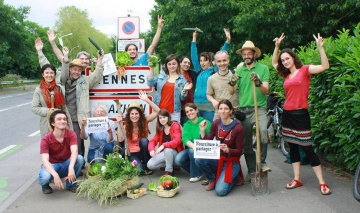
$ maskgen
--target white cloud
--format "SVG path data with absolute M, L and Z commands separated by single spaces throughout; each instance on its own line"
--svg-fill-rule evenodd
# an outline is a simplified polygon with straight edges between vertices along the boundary
M 49 0 L 45 1 L 41 0 L 4 0 L 5 4 L 16 7 L 23 6 L 27 6 L 31 7 L 30 13 L 28 16 L 28 20 L 35 22 L 44 27 L 48 27 L 53 28 L 56 20 L 56 15 L 55 15 L 60 7 L 69 6 L 74 6 L 82 10 L 87 10 L 89 18 L 93 20 L 94 27 L 104 33 L 117 35 L 117 21 L 118 17 L 126 17 L 130 11 L 132 11 L 131 15 L 140 17 L 140 31 L 143 32 L 150 30 L 150 17 L 149 13 L 155 4 L 154 0 L 103 0 L 99 1 L 89 0 Z

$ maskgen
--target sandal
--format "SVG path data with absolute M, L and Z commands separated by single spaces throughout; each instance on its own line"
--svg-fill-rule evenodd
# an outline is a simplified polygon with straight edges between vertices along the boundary
M 303 186 L 302 182 L 298 180 L 294 179 L 288 184 L 287 184 L 285 188 L 288 189 L 292 189 Z
M 326 184 L 320 184 L 320 190 L 322 195 L 330 195 L 332 193 L 329 186 Z M 329 191 L 328 192 L 324 192 L 323 189 L 326 189 L 327 187 Z

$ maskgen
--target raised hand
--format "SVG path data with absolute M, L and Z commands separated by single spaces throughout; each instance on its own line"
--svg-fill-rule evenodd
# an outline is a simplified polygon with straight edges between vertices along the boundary
M 69 51 L 67 47 L 63 47 L 63 52 L 64 56 L 68 56 L 69 52 Z
M 284 33 L 282 33 L 279 39 L 278 37 L 277 37 L 272 40 L 275 42 L 275 46 L 280 47 L 281 42 L 282 42 L 285 37 Z
M 226 41 L 229 43 L 231 40 L 230 30 L 228 28 L 224 28 L 224 30 L 226 37 Z
M 50 29 L 48 32 L 48 38 L 50 42 L 51 43 L 55 42 L 56 36 L 56 34 L 55 34 L 53 29 Z
M 37 39 L 36 37 L 35 43 L 35 47 L 37 51 L 41 51 L 43 48 L 43 44 L 40 37 L 38 37 Z
M 98 51 L 98 59 L 102 59 L 104 56 L 104 50 L 102 49 Z
M 144 101 L 148 100 L 148 96 L 147 96 L 146 92 L 145 92 L 142 90 L 140 90 L 139 93 L 139 99 L 144 100 Z
M 206 128 L 208 124 L 206 120 L 204 120 L 199 124 L 200 130 L 201 131 L 205 132 Z
M 316 43 L 318 47 L 323 47 L 324 42 L 322 36 L 321 38 L 320 33 L 318 33 L 318 37 L 316 37 L 313 33 L 313 37 L 315 38 Z
M 164 21 L 166 20 L 164 20 L 162 15 L 158 15 L 158 27 L 161 27 L 161 29 L 164 25 Z
M 241 76 L 237 74 L 234 74 L 231 78 L 231 79 L 228 84 L 231 86 L 235 86 L 237 81 L 241 78 Z

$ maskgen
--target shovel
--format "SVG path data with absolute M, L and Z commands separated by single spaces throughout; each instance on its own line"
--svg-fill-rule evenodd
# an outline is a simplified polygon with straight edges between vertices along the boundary
M 51 114 L 55 111 L 54 108 L 55 107 L 54 104 L 54 91 L 52 91 L 54 90 L 50 91 L 50 95 L 51 107 L 48 111 L 46 117 L 46 119 L 48 126 L 49 131 L 52 131 L 53 130 L 50 123 L 49 119 Z
M 256 123 L 256 172 L 251 174 L 251 185 L 252 191 L 254 196 L 266 194 L 269 194 L 268 185 L 268 181 L 267 172 L 263 172 L 262 169 L 261 165 L 260 138 L 259 122 L 258 115 L 257 99 L 256 94 L 256 90 L 255 81 L 253 81 L 253 86 L 252 84 L 253 89 L 254 99 L 254 107 Z
M 120 129 L 124 138 L 125 155 L 125 159 L 127 159 L 127 156 L 130 156 L 130 151 L 128 147 L 128 143 L 126 135 L 125 129 L 123 125 L 123 122 L 121 121 L 119 121 L 120 127 Z M 116 104 L 118 112 L 118 114 L 121 114 L 121 108 L 120 110 L 121 105 L 119 100 L 114 100 L 114 101 Z M 118 147 L 120 147 L 119 145 Z

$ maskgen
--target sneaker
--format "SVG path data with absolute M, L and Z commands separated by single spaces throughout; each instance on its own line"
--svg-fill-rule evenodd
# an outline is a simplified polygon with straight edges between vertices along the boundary
M 215 185 L 215 181 L 211 181 L 213 182 L 209 182 L 209 183 L 206 187 L 206 191 L 209 191 L 214 190 L 216 183 Z
M 203 177 L 203 175 L 201 175 L 197 177 L 193 177 L 188 180 L 192 183 L 194 183 L 200 181 Z
M 53 192 L 52 188 L 48 185 L 44 186 L 42 186 L 42 190 L 43 194 L 51 194 Z
M 68 191 L 72 191 L 70 192 L 76 193 L 77 190 L 77 186 L 72 186 L 70 187 L 66 187 L 67 192 Z
M 264 172 L 271 172 L 271 168 L 267 166 L 267 164 L 266 163 L 262 163 L 261 165 L 263 173 Z

